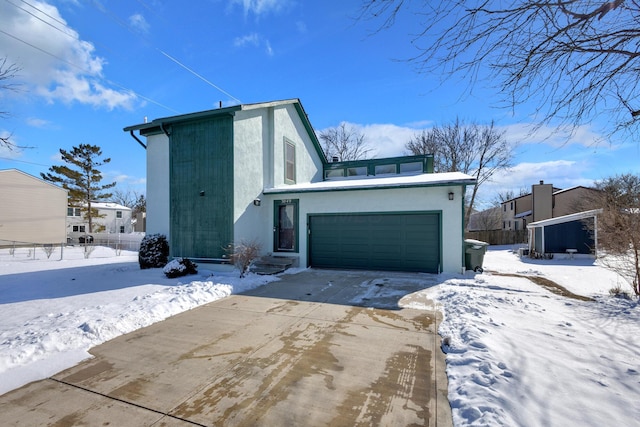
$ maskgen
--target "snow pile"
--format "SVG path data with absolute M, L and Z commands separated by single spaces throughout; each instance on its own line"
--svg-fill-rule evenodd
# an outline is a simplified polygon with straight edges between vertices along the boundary
M 422 291 L 438 302 L 444 315 L 439 331 L 444 340 L 443 349 L 446 353 L 449 395 L 455 426 L 625 426 L 636 425 L 640 417 L 640 409 L 636 403 L 640 397 L 640 309 L 636 301 L 610 297 L 607 291 L 618 282 L 616 275 L 595 265 L 593 260 L 549 260 L 543 261 L 521 260 L 509 250 L 488 251 L 485 261 L 485 274 L 451 278 L 438 286 Z M 500 273 L 542 276 L 555 281 L 578 294 L 592 297 L 595 301 L 581 301 L 554 294 L 525 278 L 498 275 Z
M 267 283 L 276 278 L 251 275 L 243 279 L 238 279 L 238 273 L 214 273 L 203 270 L 188 283 L 182 283 L 176 279 L 167 279 L 160 269 L 139 270 L 136 254 L 111 258 L 111 263 L 101 263 L 99 259 L 72 257 L 69 252 L 79 249 L 65 249 L 65 256 L 73 259 L 69 261 L 32 260 L 21 257 L 0 257 L 0 308 L 0 394 L 37 379 L 45 378 L 90 356 L 88 350 L 94 346 L 118 336 L 146 326 L 197 306 Z M 34 274 L 7 274 L 13 271 L 24 272 L 30 266 Z M 46 271 L 47 266 L 56 268 Z

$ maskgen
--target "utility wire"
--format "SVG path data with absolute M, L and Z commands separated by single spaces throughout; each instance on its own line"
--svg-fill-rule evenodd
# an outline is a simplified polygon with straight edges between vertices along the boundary
M 98 10 L 112 19 L 119 25 L 125 28 L 129 32 L 135 36 L 140 38 L 148 44 L 154 47 L 154 49 L 190 73 L 204 82 L 235 101 L 242 103 L 239 99 L 230 94 L 201 75 L 181 62 L 177 59 L 161 49 L 154 46 L 149 39 L 143 36 L 124 21 L 112 12 L 105 6 L 96 0 L 92 2 Z
M 43 53 L 53 57 L 72 67 L 77 69 L 88 75 L 93 75 L 90 71 L 61 57 L 56 55 L 30 43 L 1 29 L 0 28 L 0 33 L 4 34 L 9 37 L 15 40 L 25 44 Z M 181 113 L 171 108 L 152 99 L 142 95 L 129 88 L 107 79 L 102 79 L 102 80 L 127 92 L 135 96 L 159 106 L 177 114 Z

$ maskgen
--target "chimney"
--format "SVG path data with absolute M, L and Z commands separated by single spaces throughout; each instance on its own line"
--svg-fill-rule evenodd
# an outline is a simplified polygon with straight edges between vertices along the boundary
M 540 185 L 543 185 L 544 183 L 543 179 L 542 181 L 541 179 L 539 182 Z
M 333 156 L 332 161 L 333 162 L 339 162 L 339 157 L 337 156 Z

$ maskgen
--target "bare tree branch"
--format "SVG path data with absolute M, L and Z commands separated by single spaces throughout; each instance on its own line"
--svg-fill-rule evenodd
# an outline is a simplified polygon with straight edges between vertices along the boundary
M 337 127 L 328 129 L 320 133 L 319 137 L 322 143 L 322 147 L 326 157 L 330 160 L 336 157 L 339 161 L 356 160 L 366 159 L 371 151 L 365 138 L 365 135 L 360 133 L 352 127 L 343 122 Z
M 534 101 L 538 125 L 562 125 L 574 128 L 597 119 L 612 125 L 610 132 L 625 130 L 632 132 L 640 115 L 640 92 L 638 75 L 640 71 L 640 4 L 631 0 L 548 0 L 542 1 L 508 0 L 504 2 L 492 2 L 488 0 L 421 2 L 363 0 L 361 18 L 379 20 L 379 31 L 393 25 L 399 12 L 411 13 L 422 22 L 423 31 L 413 36 L 412 42 L 419 51 L 411 60 L 421 72 L 442 75 L 444 79 L 459 75 L 473 86 L 481 78 L 495 84 L 503 96 L 502 101 L 510 108 Z

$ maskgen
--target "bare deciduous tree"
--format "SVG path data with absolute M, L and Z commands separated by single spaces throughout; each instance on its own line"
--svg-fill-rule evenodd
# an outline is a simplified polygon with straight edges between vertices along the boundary
M 597 216 L 597 227 L 600 261 L 602 265 L 616 272 L 626 279 L 631 286 L 636 296 L 640 297 L 640 175 L 625 174 L 607 178 L 596 183 L 596 188 L 602 191 L 591 193 L 591 204 L 602 206 L 602 213 Z
M 139 212 L 146 212 L 146 200 L 144 195 L 139 192 L 135 190 L 128 189 L 124 190 L 120 188 L 113 189 L 112 200 L 116 203 L 131 208 L 134 215 Z
M 7 57 L 0 59 L 0 91 L 11 90 L 13 91 L 17 90 L 18 84 L 9 82 L 15 78 L 20 69 L 16 64 L 7 63 Z M 0 135 L 0 146 L 4 146 L 10 149 L 21 148 L 17 146 L 11 140 L 12 134 Z M 0 117 L 5 118 L 9 115 L 9 112 L 0 109 Z
M 493 123 L 484 126 L 475 124 L 467 125 L 456 118 L 455 122 L 442 126 L 436 126 L 419 134 L 407 143 L 405 147 L 413 155 L 434 154 L 434 172 L 462 172 L 473 176 L 477 180 L 470 195 L 465 215 L 465 224 L 469 223 L 469 218 L 473 209 L 478 189 L 498 171 L 508 169 L 511 165 L 511 161 L 513 156 L 511 147 L 504 138 L 504 133 L 497 130 Z
M 330 162 L 334 157 L 339 161 L 358 160 L 366 159 L 371 151 L 365 138 L 364 134 L 360 133 L 351 126 L 343 121 L 338 127 L 332 128 L 322 131 L 319 135 L 325 155 Z
M 489 2 L 485 0 L 432 2 L 424 0 L 420 2 L 362 0 L 361 19 L 376 19 L 378 31 L 392 26 L 400 14 L 409 13 L 420 20 L 421 31 L 410 41 L 419 49 L 412 59 L 421 72 L 448 76 L 457 75 L 469 80 L 471 85 L 484 76 L 502 92 L 504 101 L 511 107 L 535 100 L 538 124 L 561 124 L 576 127 L 600 117 L 613 124 L 613 131 L 628 129 L 637 124 L 640 116 L 640 89 L 638 83 L 640 48 L 640 3 L 636 0 L 558 0 Z

